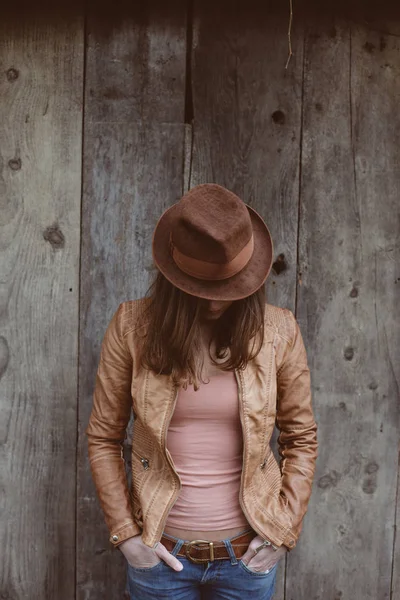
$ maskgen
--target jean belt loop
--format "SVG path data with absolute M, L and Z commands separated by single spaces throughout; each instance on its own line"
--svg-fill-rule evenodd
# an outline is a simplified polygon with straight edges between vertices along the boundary
M 185 542 L 185 540 L 184 540 L 163 532 L 163 535 L 169 539 L 176 542 L 171 552 L 172 555 L 176 557 L 177 554 Z
M 234 550 L 231 543 L 230 539 L 225 539 L 223 541 L 228 551 L 232 565 L 234 565 L 238 563 L 238 561 L 235 555 Z
M 177 554 L 180 550 L 182 546 L 185 542 L 183 539 L 177 539 L 176 543 L 172 551 L 171 552 L 172 555 L 176 557 Z

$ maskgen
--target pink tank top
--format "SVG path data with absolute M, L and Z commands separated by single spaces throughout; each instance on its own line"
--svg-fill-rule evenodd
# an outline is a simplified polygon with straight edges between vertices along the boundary
M 175 410 L 171 420 L 167 435 L 167 446 L 182 482 L 182 488 L 179 496 L 169 514 L 165 525 L 181 529 L 206 531 L 221 530 L 248 525 L 239 503 L 239 494 L 242 466 L 243 441 L 239 410 L 237 383 L 234 372 L 220 372 L 195 392 L 191 385 L 187 390 L 179 389 Z

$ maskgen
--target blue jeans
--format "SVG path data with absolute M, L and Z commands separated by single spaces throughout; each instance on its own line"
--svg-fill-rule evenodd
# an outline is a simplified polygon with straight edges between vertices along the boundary
M 127 563 L 127 587 L 131 600 L 242 600 L 248 598 L 255 600 L 270 600 L 274 592 L 276 580 L 277 564 L 267 573 L 251 571 L 241 560 L 235 558 L 230 539 L 223 540 L 231 558 L 204 563 L 193 563 L 190 559 L 183 557 L 176 557 L 183 563 L 183 569 L 178 572 L 162 561 L 151 567 L 145 568 L 136 568 Z M 185 541 L 170 535 L 163 534 L 176 542 L 171 554 L 175 556 Z

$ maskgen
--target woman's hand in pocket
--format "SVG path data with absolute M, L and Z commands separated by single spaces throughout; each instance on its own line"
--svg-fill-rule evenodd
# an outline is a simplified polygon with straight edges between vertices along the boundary
M 250 543 L 248 548 L 243 556 L 241 560 L 245 563 L 248 568 L 256 572 L 266 572 L 272 569 L 279 560 L 284 557 L 287 551 L 286 547 L 282 546 L 275 550 L 269 546 L 263 547 L 255 554 L 255 550 L 262 545 L 264 540 L 260 536 L 256 536 Z
M 143 543 L 141 535 L 142 534 L 129 538 L 120 544 L 118 547 L 124 555 L 130 565 L 136 568 L 150 568 L 156 565 L 162 560 L 172 568 L 177 571 L 181 570 L 183 566 L 181 562 L 169 552 L 161 542 L 157 545 L 155 549 L 151 548 Z

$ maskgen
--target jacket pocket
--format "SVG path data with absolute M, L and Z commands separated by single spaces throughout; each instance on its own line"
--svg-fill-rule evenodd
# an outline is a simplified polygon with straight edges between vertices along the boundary
M 264 457 L 262 461 L 259 466 L 260 469 L 265 472 L 271 470 L 271 469 L 275 470 L 275 466 L 277 465 L 272 449 L 270 445 L 268 445 L 268 447 L 266 451 L 265 452 Z
M 283 510 L 287 511 L 288 507 L 288 500 L 283 491 L 282 490 L 282 474 L 280 466 L 273 453 L 271 447 L 266 455 L 265 459 L 260 467 L 264 472 L 268 471 L 269 477 L 272 478 L 274 477 L 276 482 L 276 487 L 274 488 L 277 492 L 278 500 Z
M 132 461 L 131 465 L 132 477 L 132 488 L 135 495 L 136 495 L 138 499 L 141 495 L 141 490 L 148 480 L 148 479 L 152 472 L 152 460 L 147 453 L 136 449 L 132 446 Z
M 282 491 L 282 475 L 277 461 L 270 446 L 269 445 L 262 462 L 259 466 L 265 486 L 268 491 L 269 495 L 275 498 L 281 510 L 285 512 L 287 511 L 288 504 L 288 500 Z

